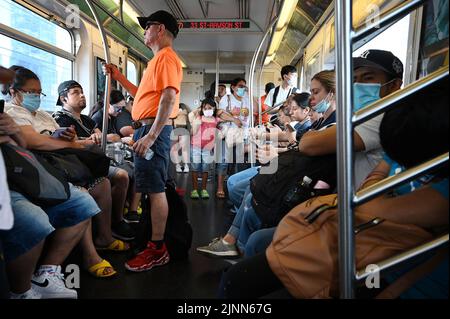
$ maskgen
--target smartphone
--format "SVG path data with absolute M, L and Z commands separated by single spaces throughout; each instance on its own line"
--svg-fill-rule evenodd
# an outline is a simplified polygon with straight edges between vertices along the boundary
M 58 129 L 52 134 L 52 137 L 58 138 L 62 136 L 62 134 L 68 130 L 70 128 L 68 127 L 62 127 Z
M 0 100 L 0 113 L 4 113 L 5 100 L 4 102 L 4 100 Z

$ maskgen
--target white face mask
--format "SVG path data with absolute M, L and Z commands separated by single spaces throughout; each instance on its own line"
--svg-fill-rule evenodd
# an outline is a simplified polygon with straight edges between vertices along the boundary
M 214 110 L 204 110 L 203 113 L 205 117 L 213 117 L 214 113 Z
M 296 76 L 292 76 L 294 77 L 291 77 L 288 81 L 289 86 L 294 87 L 296 87 L 298 82 L 298 77 Z

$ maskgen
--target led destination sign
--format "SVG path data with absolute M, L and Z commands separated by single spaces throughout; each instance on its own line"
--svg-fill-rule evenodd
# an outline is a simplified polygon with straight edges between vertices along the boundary
M 179 29 L 239 29 L 250 29 L 250 21 L 197 21 L 193 22 L 189 21 L 179 21 Z

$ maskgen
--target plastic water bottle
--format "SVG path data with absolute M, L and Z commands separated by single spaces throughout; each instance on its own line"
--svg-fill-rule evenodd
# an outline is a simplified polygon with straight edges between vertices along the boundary
M 146 153 L 145 155 L 145 159 L 148 161 L 149 161 L 153 158 L 154 154 L 154 152 L 150 149 L 152 148 L 149 148 Z

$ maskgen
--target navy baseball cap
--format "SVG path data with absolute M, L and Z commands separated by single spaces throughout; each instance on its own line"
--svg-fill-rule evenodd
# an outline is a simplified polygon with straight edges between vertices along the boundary
M 389 51 L 379 50 L 368 50 L 363 53 L 360 57 L 353 58 L 353 68 L 356 69 L 362 67 L 370 67 L 382 70 L 387 73 L 391 75 L 395 78 L 403 79 L 403 74 L 404 70 L 403 63 L 393 53 Z
M 56 105 L 61 106 L 63 106 L 62 101 L 61 103 L 60 97 L 66 92 L 73 88 L 77 87 L 82 88 L 82 86 L 77 82 L 73 80 L 68 80 L 70 81 L 66 81 L 60 84 L 58 88 L 58 98 L 56 104 Z

